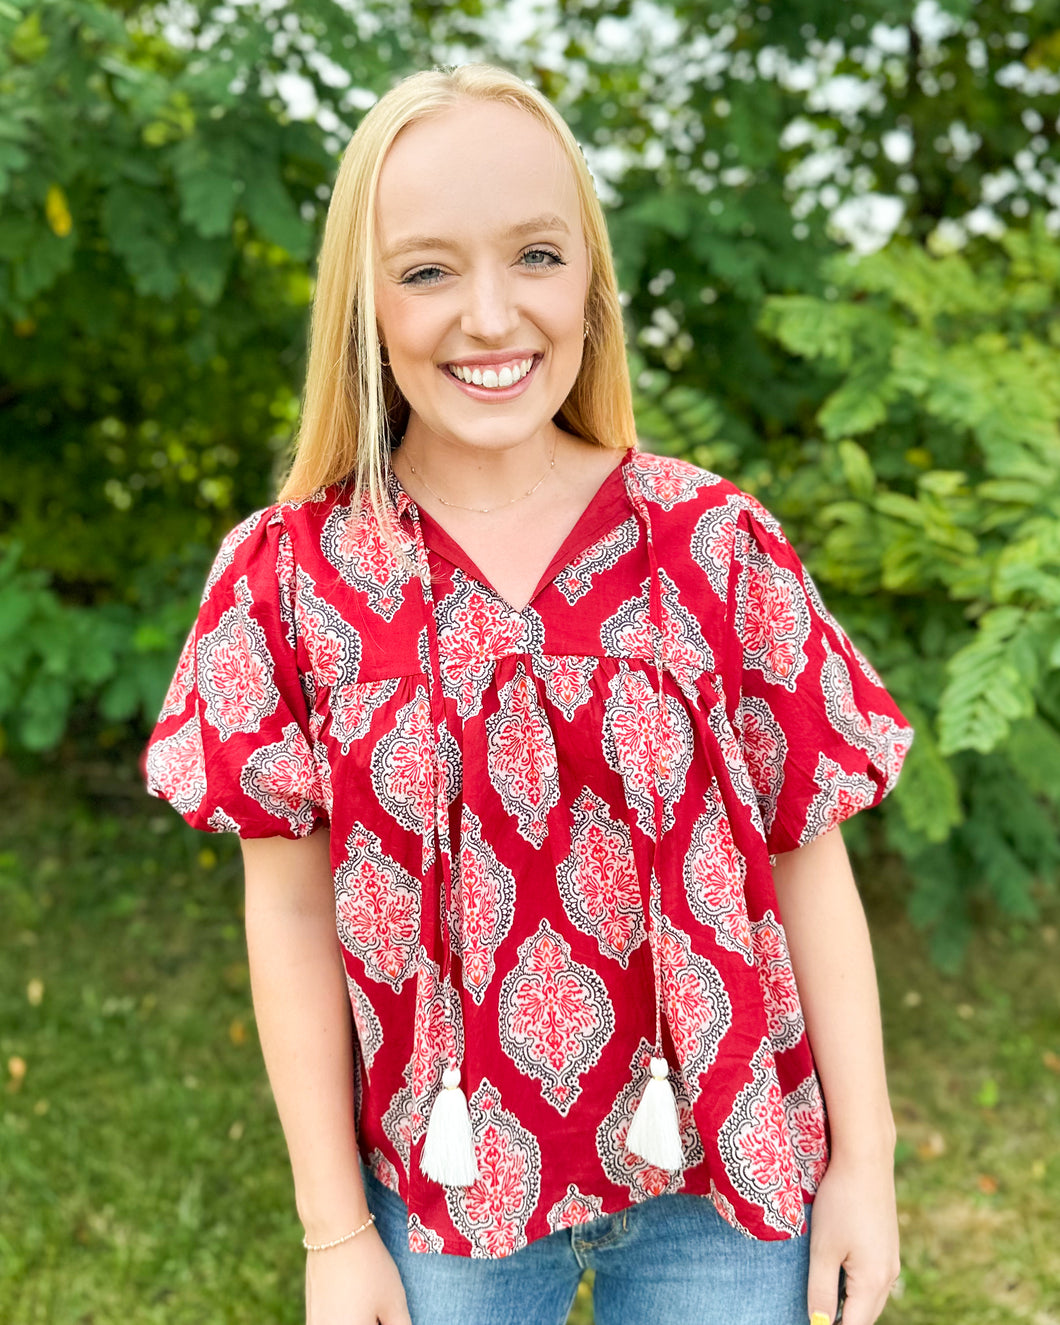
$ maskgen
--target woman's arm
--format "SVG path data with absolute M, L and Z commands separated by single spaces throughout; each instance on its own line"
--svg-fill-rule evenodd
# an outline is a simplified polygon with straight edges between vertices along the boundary
M 831 1322 L 836 1312 L 839 1266 L 844 1266 L 848 1283 L 843 1325 L 871 1325 L 882 1311 L 900 1268 L 893 1172 L 895 1129 L 886 1086 L 881 1018 L 873 958 L 867 923 L 838 827 L 801 848 L 777 857 L 773 871 L 777 895 L 809 1038 L 825 1098 L 832 1146 L 829 1166 L 815 1198 L 811 1226 L 811 1264 L 808 1294 L 809 1313 L 823 1312 Z
M 328 831 L 320 830 L 296 841 L 280 837 L 241 840 L 246 883 L 245 919 L 252 994 L 259 1039 L 291 1160 L 298 1210 L 310 1242 L 325 1242 L 344 1235 L 368 1219 L 368 1209 L 358 1163 L 354 1116 L 351 1014 L 336 927 Z M 308 1254 L 306 1286 L 308 1325 L 374 1325 L 377 1318 L 385 1325 L 407 1325 L 408 1314 L 397 1270 L 373 1226 L 350 1241 L 330 1250 Z

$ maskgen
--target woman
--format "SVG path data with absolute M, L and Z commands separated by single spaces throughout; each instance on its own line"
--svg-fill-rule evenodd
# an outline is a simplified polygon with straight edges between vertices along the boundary
M 248 950 L 258 1031 L 288 1145 L 308 1251 L 306 1289 L 309 1325 L 563 1322 L 587 1265 L 599 1323 L 646 1318 L 774 1325 L 834 1319 L 845 1278 L 845 1325 L 874 1322 L 898 1273 L 893 1147 L 871 947 L 837 823 L 885 795 L 894 782 L 912 734 L 871 668 L 828 613 L 775 520 L 755 501 L 712 473 L 636 449 L 618 295 L 602 215 L 576 141 L 547 101 L 506 72 L 477 65 L 408 78 L 368 112 L 343 157 L 321 250 L 300 448 L 279 499 L 226 536 L 145 758 L 148 785 L 200 829 L 239 833 L 245 864 Z

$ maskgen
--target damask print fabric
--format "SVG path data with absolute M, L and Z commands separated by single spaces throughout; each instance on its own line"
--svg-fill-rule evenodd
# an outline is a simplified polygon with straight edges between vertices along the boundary
M 150 789 L 201 830 L 296 838 L 329 825 L 337 914 L 356 1040 L 356 1130 L 366 1164 L 409 1205 L 409 1247 L 480 1257 L 504 1257 L 534 1239 L 669 1190 L 701 1194 L 750 1238 L 795 1237 L 828 1161 L 827 1123 L 774 890 L 769 855 L 801 846 L 884 796 L 895 783 L 913 734 L 873 670 L 833 619 L 774 517 L 728 482 L 685 462 L 632 451 L 602 485 L 521 613 L 502 601 L 452 540 L 392 483 L 399 552 L 389 548 L 369 509 L 342 484 L 254 513 L 224 539 L 142 765 Z M 453 1046 L 463 1066 L 480 1175 L 471 1187 L 442 1187 L 421 1174 L 418 1159 L 431 1105 Z M 658 957 L 663 1040 L 678 1108 L 685 1167 L 676 1173 L 651 1166 L 623 1146 L 655 1046 L 652 937 Z M 452 861 L 450 902 L 440 881 L 441 857 Z M 430 581 L 416 573 L 425 549 Z

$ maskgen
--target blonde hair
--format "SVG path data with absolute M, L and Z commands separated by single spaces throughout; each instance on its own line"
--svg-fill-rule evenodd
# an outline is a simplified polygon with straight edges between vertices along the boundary
M 590 269 L 585 311 L 587 330 L 583 358 L 577 379 L 555 419 L 569 432 L 602 446 L 622 449 L 635 445 L 636 437 L 621 310 L 606 224 L 585 159 L 566 122 L 540 93 L 506 70 L 485 64 L 468 64 L 458 68 L 420 72 L 401 81 L 364 116 L 343 154 L 329 207 L 319 259 L 310 326 L 308 359 L 300 423 L 291 464 L 278 495 L 279 501 L 301 500 L 325 486 L 353 474 L 356 494 L 367 494 L 384 527 L 388 529 L 386 489 L 391 447 L 403 436 L 409 409 L 387 365 L 382 364 L 375 316 L 374 273 L 376 251 L 374 217 L 378 179 L 385 156 L 401 129 L 451 108 L 464 99 L 501 102 L 528 112 L 552 132 L 571 165 L 577 189 Z

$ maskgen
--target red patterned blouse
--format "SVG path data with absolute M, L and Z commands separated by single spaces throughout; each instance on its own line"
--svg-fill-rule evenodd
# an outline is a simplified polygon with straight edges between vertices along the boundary
M 603 483 L 520 613 L 503 601 L 456 544 L 391 480 L 400 545 L 387 545 L 370 510 L 344 483 L 254 513 L 225 536 L 142 764 L 149 788 L 200 830 L 295 838 L 329 824 L 336 911 L 356 1035 L 356 1126 L 364 1162 L 408 1204 L 411 1249 L 500 1258 L 544 1235 L 670 1190 L 704 1195 L 730 1223 L 758 1240 L 795 1237 L 829 1158 L 825 1112 L 776 902 L 769 855 L 794 849 L 887 794 L 896 779 L 913 734 L 874 671 L 827 610 L 776 520 L 753 498 L 695 465 L 632 451 Z M 419 1167 L 427 1116 L 449 1062 L 461 1063 L 480 1176 L 469 1186 L 442 1186 Z M 651 1166 L 624 1145 L 657 1042 L 667 1058 L 678 1111 L 684 1166 L 676 1172 Z

